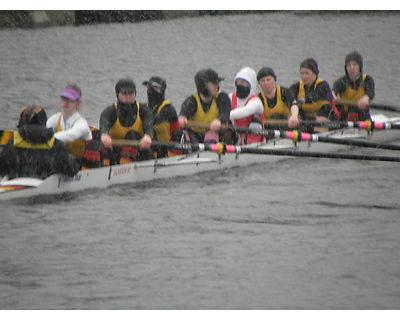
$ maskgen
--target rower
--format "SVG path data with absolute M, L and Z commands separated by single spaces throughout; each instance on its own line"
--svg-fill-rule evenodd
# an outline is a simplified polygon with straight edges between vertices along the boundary
M 302 120 L 314 120 L 323 122 L 327 122 L 333 120 L 337 120 L 338 113 L 333 101 L 334 99 L 328 82 L 318 77 L 319 71 L 317 62 L 312 58 L 306 58 L 300 65 L 300 74 L 301 80 L 290 87 L 294 94 L 297 100 L 297 104 L 299 108 L 299 115 Z M 328 128 L 316 127 L 310 127 L 307 131 L 314 132 L 328 131 Z
M 237 74 L 234 81 L 236 89 L 236 91 L 230 94 L 232 105 L 232 109 L 230 113 L 230 120 L 232 120 L 235 126 L 247 128 L 254 130 L 260 130 L 264 129 L 264 110 L 262 102 L 259 97 L 255 94 L 256 84 L 257 83 L 255 71 L 249 67 L 243 67 Z M 265 138 L 259 135 L 245 134 L 240 134 L 240 138 L 237 143 L 241 145 L 265 141 Z
M 299 118 L 298 116 L 299 110 L 293 93 L 290 89 L 277 85 L 276 84 L 277 77 L 273 69 L 269 67 L 262 67 L 257 74 L 257 80 L 262 90 L 258 95 L 263 103 L 264 111 L 264 121 L 268 119 L 277 119 L 288 120 L 288 127 L 293 128 L 297 126 L 299 122 Z
M 117 102 L 105 108 L 101 114 L 99 122 L 100 128 L 101 141 L 104 145 L 103 154 L 105 157 L 104 164 L 107 165 L 129 163 L 142 160 L 147 160 L 153 158 L 151 147 L 153 132 L 154 120 L 150 109 L 144 105 L 142 105 L 136 101 L 136 84 L 130 79 L 120 79 L 115 86 L 115 90 Z M 123 147 L 113 147 L 112 139 L 120 139 L 135 140 L 139 141 L 139 148 L 132 145 Z
M 200 143 L 214 143 L 219 142 L 227 144 L 232 144 L 235 138 L 233 132 L 220 130 L 222 126 L 228 124 L 229 118 L 229 113 L 231 109 L 231 102 L 228 94 L 221 90 L 219 83 L 225 79 L 220 77 L 216 71 L 212 69 L 204 69 L 197 72 L 194 78 L 197 91 L 183 102 L 178 119 L 181 128 L 185 128 L 189 125 L 187 130 L 188 136 L 191 142 Z M 192 125 L 188 122 L 191 121 Z
M 82 90 L 76 85 L 67 85 L 60 95 L 61 99 L 62 111 L 54 114 L 48 119 L 46 126 L 53 129 L 55 132 L 54 136 L 59 140 L 65 143 L 69 152 L 77 158 L 80 164 L 83 169 L 98 167 L 100 166 L 100 151 L 95 142 L 93 142 L 92 133 L 87 121 L 79 112 L 82 102 Z
M 356 106 L 340 105 L 337 106 L 340 112 L 340 119 L 346 121 L 358 121 L 371 120 L 371 117 L 369 107 L 370 101 L 375 97 L 375 84 L 373 79 L 371 76 L 362 73 L 363 69 L 363 59 L 360 53 L 355 51 L 348 54 L 345 58 L 345 75 L 338 79 L 334 84 L 332 89 L 334 97 L 346 100 L 350 100 L 356 102 Z
M 154 139 L 158 141 L 165 142 L 173 141 L 174 142 L 185 142 L 185 136 L 179 125 L 177 111 L 170 101 L 165 99 L 165 93 L 167 86 L 167 82 L 163 77 L 157 76 L 153 76 L 148 81 L 144 81 L 142 84 L 147 87 L 147 93 L 148 101 L 146 105 L 149 107 L 152 112 L 154 119 Z M 182 150 L 168 149 L 167 147 L 159 146 L 152 146 L 154 158 L 161 158 L 170 156 L 174 156 L 182 154 Z

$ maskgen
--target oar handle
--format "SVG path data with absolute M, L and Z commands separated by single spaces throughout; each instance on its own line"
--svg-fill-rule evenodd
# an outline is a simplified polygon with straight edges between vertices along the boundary
M 115 146 L 119 147 L 130 146 L 139 147 L 140 145 L 140 141 L 138 140 L 120 139 L 112 139 L 112 145 Z

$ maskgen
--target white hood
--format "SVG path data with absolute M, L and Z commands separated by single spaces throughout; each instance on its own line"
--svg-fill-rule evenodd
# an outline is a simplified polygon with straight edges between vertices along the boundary
M 256 73 L 252 68 L 248 67 L 243 67 L 237 74 L 235 78 L 235 83 L 237 79 L 241 79 L 247 81 L 250 85 L 250 93 L 248 97 L 242 98 L 237 98 L 236 103 L 237 101 L 237 108 L 236 108 L 230 112 L 230 119 L 232 120 L 241 119 L 253 115 L 258 115 L 264 112 L 262 101 L 257 97 L 256 97 L 248 101 L 249 97 L 255 95 L 256 87 L 257 80 Z M 229 97 L 232 99 L 232 92 Z
M 246 81 L 249 83 L 250 83 L 251 88 L 250 89 L 250 96 L 255 94 L 257 82 L 257 78 L 256 73 L 252 68 L 248 67 L 244 67 L 239 71 L 235 77 L 235 83 L 237 79 L 241 79 Z

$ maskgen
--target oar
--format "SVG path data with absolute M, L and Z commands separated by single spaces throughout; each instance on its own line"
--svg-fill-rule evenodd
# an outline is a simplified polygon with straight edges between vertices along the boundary
M 273 155 L 285 156 L 306 157 L 328 158 L 335 159 L 363 160 L 374 161 L 400 162 L 400 158 L 396 157 L 382 156 L 374 156 L 337 153 L 339 154 L 330 153 L 316 152 L 300 151 L 291 149 L 265 148 L 256 148 L 244 146 L 226 145 L 220 143 L 214 144 L 192 143 L 183 143 L 163 142 L 153 141 L 151 145 L 160 146 L 181 150 L 194 151 L 209 151 L 221 154 L 229 153 L 248 154 Z M 114 139 L 112 144 L 119 146 L 138 146 L 140 141 L 134 140 L 120 140 Z
M 368 108 L 375 109 L 383 110 L 387 111 L 400 112 L 400 108 L 399 108 L 392 106 L 379 104 L 371 103 Z M 335 102 L 338 105 L 344 105 L 353 106 L 357 106 L 357 101 L 341 99 L 335 100 Z
M 339 159 L 360 160 L 377 161 L 400 162 L 400 158 L 396 157 L 380 156 L 373 156 L 363 155 L 336 153 L 338 154 L 331 153 L 315 152 L 301 151 L 288 149 L 273 149 L 251 148 L 244 147 L 237 153 L 263 154 L 266 155 L 277 155 L 286 156 L 305 157 L 324 158 Z
M 313 120 L 301 120 L 298 125 L 309 125 L 325 127 L 330 127 L 331 129 L 350 128 L 357 128 L 369 131 L 373 129 L 379 130 L 396 129 L 400 129 L 400 124 L 393 124 L 390 122 L 384 123 L 369 121 L 339 121 L 321 122 Z M 248 128 L 234 126 L 232 125 L 222 125 L 221 129 L 229 129 L 234 130 L 239 133 L 246 133 L 253 134 L 257 135 L 256 131 L 254 131 Z M 192 126 L 202 128 L 209 128 L 209 125 L 200 123 L 192 122 L 188 122 L 188 126 Z M 272 120 L 275 124 L 279 123 L 283 120 Z M 261 132 L 265 130 L 257 130 L 257 132 Z M 258 135 L 263 135 L 262 133 Z
M 327 143 L 331 143 L 344 145 L 383 149 L 392 150 L 396 150 L 400 151 L 400 146 L 396 145 L 392 145 L 382 144 L 365 141 L 361 141 L 355 140 L 326 137 L 314 134 L 303 133 L 296 131 L 263 130 L 254 130 L 247 128 L 232 126 L 226 126 L 227 128 L 231 128 L 235 130 L 240 133 L 244 133 L 263 136 L 269 139 L 276 138 L 283 138 L 292 140 L 293 142 L 304 141 L 309 141 L 314 142 L 318 141 Z M 361 122 L 357 122 L 358 125 L 363 128 L 372 125 L 369 123 Z M 353 125 L 354 121 L 349 124 Z
M 374 129 L 378 130 L 395 129 L 400 129 L 400 124 L 394 124 L 390 122 L 386 122 L 363 121 L 337 121 L 321 122 L 314 120 L 301 120 L 298 125 L 307 125 L 324 127 L 328 127 L 332 129 L 347 128 L 357 128 L 365 130 L 370 130 Z M 274 121 L 279 121 L 278 119 Z
M 337 144 L 362 147 L 382 149 L 391 150 L 395 150 L 400 151 L 400 145 L 381 144 L 367 141 L 346 139 L 335 138 L 329 137 L 313 134 L 302 133 L 298 133 L 290 131 L 280 132 L 279 134 L 284 136 L 289 139 L 296 141 L 308 141 L 315 142 L 317 141 L 321 142 Z

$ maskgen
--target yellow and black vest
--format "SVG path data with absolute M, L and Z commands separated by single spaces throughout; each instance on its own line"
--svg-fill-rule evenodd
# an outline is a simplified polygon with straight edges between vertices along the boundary
M 199 123 L 206 124 L 210 124 L 214 119 L 218 118 L 219 114 L 219 109 L 216 100 L 220 92 L 219 90 L 217 94 L 213 99 L 211 105 L 208 111 L 206 112 L 203 110 L 200 98 L 198 93 L 197 93 L 193 95 L 196 100 L 197 104 L 197 110 L 196 114 L 189 120 Z M 205 128 L 191 127 L 191 130 L 201 133 L 204 133 L 209 129 Z
M 137 131 L 142 137 L 144 134 L 142 123 L 142 120 L 139 115 L 140 111 L 140 105 L 141 104 L 137 103 L 137 114 L 135 123 L 134 123 L 129 127 L 125 127 L 121 125 L 118 115 L 116 121 L 109 131 L 111 138 L 116 139 L 124 139 L 126 135 L 129 131 Z M 116 104 L 114 105 L 118 112 L 118 105 Z
M 329 104 L 329 102 L 330 101 L 321 99 L 322 100 L 319 100 L 314 103 L 303 103 L 302 108 L 308 118 L 316 118 L 321 107 L 326 104 Z M 305 82 L 301 81 L 300 82 L 299 90 L 297 98 L 305 97 L 305 92 L 304 83 Z M 318 84 L 324 81 L 324 80 L 319 78 L 315 81 L 314 86 L 314 90 Z
M 287 117 L 288 119 L 290 116 L 290 111 L 287 105 L 282 101 L 281 88 L 282 87 L 278 86 L 276 88 L 277 101 L 276 105 L 272 108 L 268 107 L 268 102 L 264 92 L 261 92 L 262 100 L 264 108 L 264 119 L 270 119 L 273 114 L 279 114 Z
M 40 144 L 32 144 L 28 142 L 22 138 L 18 131 L 15 131 L 13 135 L 14 139 L 13 143 L 14 147 L 28 149 L 50 149 L 54 146 L 55 137 L 50 138 L 46 143 Z
M 65 143 L 69 153 L 73 155 L 80 160 L 83 156 L 86 148 L 87 143 L 85 140 L 81 139 L 77 139 L 77 140 Z M 55 131 L 58 132 L 62 131 L 61 125 L 61 121 L 62 115 L 60 115 Z M 72 125 L 73 126 L 76 121 L 82 118 L 78 117 L 74 122 Z
M 340 94 L 340 98 L 345 100 L 349 100 L 356 101 L 365 95 L 365 90 L 363 86 L 361 86 L 355 90 L 349 86 L 348 86 L 344 92 Z M 343 108 L 344 111 L 347 112 L 349 111 L 349 107 L 345 105 Z M 363 74 L 362 77 L 362 81 L 365 82 L 366 76 L 366 74 Z
M 156 133 L 157 137 L 159 141 L 166 142 L 170 141 L 170 124 L 168 121 L 164 121 L 164 122 L 154 125 L 154 129 Z M 164 100 L 162 104 L 158 107 L 157 114 L 159 114 L 166 105 L 170 104 L 171 103 L 167 100 Z

